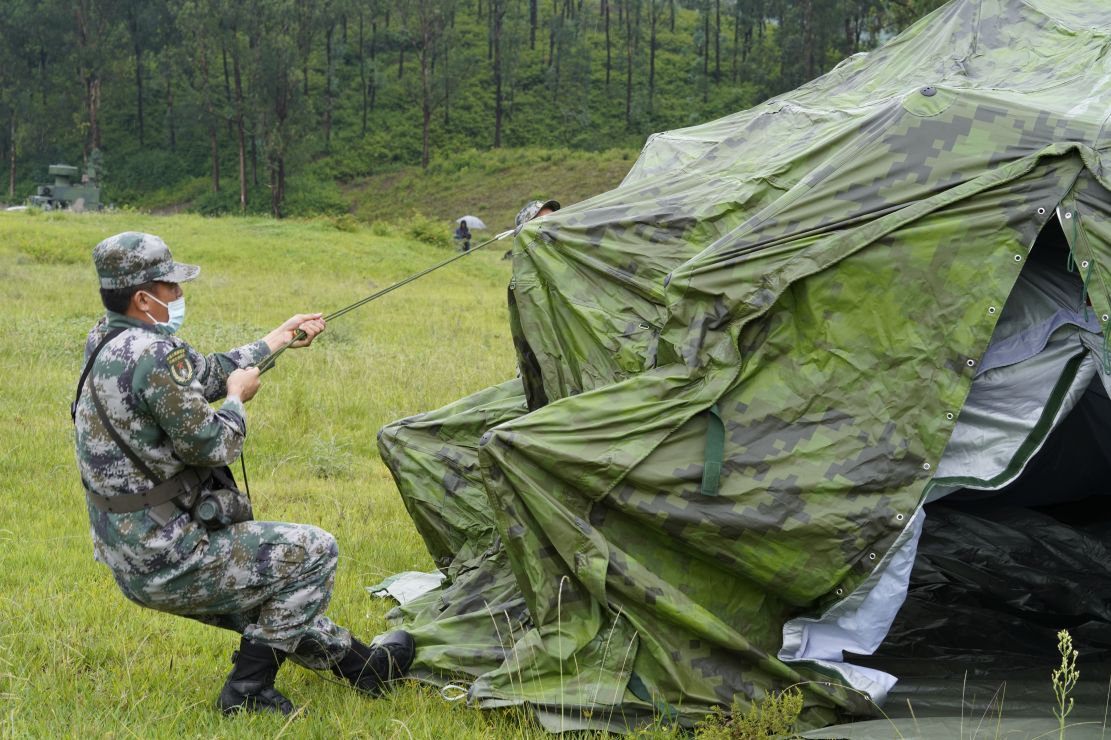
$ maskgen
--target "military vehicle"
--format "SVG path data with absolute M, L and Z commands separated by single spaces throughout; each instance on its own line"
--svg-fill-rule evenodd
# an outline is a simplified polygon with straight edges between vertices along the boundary
M 79 172 L 78 167 L 62 164 L 49 165 L 48 173 L 55 178 L 52 184 L 38 185 L 36 194 L 29 198 L 28 204 L 48 210 L 71 208 L 76 211 L 98 210 L 102 208 L 96 168 L 91 163 L 77 183 Z

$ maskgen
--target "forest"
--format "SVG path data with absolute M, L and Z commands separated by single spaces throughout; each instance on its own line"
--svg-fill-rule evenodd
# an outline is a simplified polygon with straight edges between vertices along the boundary
M 805 83 L 852 55 L 873 48 L 941 4 L 941 0 L 5 0 L 0 6 L 0 160 L 6 164 L 5 200 L 21 201 L 57 162 L 98 166 L 106 200 L 120 206 L 139 203 L 152 191 L 169 191 L 201 213 L 268 213 L 278 218 L 344 209 L 334 187 L 405 165 L 425 166 L 446 153 L 481 158 L 493 148 L 638 149 L 650 133 L 695 124 L 746 108 Z

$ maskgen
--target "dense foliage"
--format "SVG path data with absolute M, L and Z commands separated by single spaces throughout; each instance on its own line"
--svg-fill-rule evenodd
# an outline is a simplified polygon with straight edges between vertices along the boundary
M 939 0 L 7 0 L 0 7 L 0 155 L 8 164 L 8 198 L 21 199 L 52 161 L 79 164 L 102 154 L 107 199 L 125 204 L 164 186 L 188 182 L 199 210 L 305 213 L 342 209 L 333 185 L 402 164 L 427 164 L 438 152 L 525 146 L 581 149 L 636 148 L 650 132 L 693 124 L 747 107 L 812 78 L 853 53 L 873 47 L 938 5 Z

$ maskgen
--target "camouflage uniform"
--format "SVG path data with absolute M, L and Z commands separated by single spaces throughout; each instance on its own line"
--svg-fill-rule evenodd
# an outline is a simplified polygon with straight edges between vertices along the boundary
M 148 509 L 132 513 L 109 513 L 87 503 L 95 558 L 110 568 L 123 594 L 138 604 L 240 632 L 253 642 L 290 653 L 291 658 L 309 668 L 326 668 L 349 650 L 351 635 L 323 615 L 330 598 L 338 556 L 337 542 L 330 533 L 310 525 L 251 521 L 208 532 L 183 511 L 161 525 Z M 124 496 L 150 490 L 152 483 L 110 438 L 97 414 L 90 392 L 94 385 L 117 432 L 152 471 L 166 479 L 188 466 L 215 467 L 226 465 L 239 456 L 246 433 L 246 412 L 239 398 L 227 398 L 217 411 L 208 404 L 225 396 L 227 378 L 235 369 L 255 365 L 270 353 L 262 339 L 229 352 L 201 355 L 180 339 L 151 324 L 109 311 L 90 331 L 85 348 L 86 360 L 107 332 L 118 327 L 125 330 L 107 343 L 94 363 L 76 409 L 76 457 L 85 489 L 103 496 Z M 158 237 L 130 232 L 106 239 L 93 252 L 103 288 L 120 288 L 155 280 L 178 282 L 194 278 L 200 269 L 173 262 L 165 245 Z

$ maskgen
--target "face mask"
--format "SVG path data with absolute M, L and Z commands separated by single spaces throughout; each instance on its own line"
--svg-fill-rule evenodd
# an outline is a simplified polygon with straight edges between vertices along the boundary
M 168 318 L 167 322 L 160 322 L 154 319 L 152 315 L 148 312 L 146 314 L 156 326 L 169 334 L 174 334 L 182 327 L 185 317 L 185 301 L 184 296 L 172 301 L 168 304 L 161 301 L 149 293 L 145 293 L 149 298 L 168 309 Z

